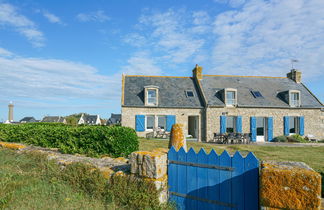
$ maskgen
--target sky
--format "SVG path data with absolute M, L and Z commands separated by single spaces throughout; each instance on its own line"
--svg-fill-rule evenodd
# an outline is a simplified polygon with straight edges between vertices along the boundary
M 57 115 L 64 116 L 75 113 L 99 114 L 103 118 L 109 118 L 110 113 L 121 113 L 121 74 L 140 75 L 190 76 L 196 63 L 203 67 L 203 74 L 230 75 L 286 76 L 292 67 L 291 59 L 299 60 L 293 66 L 301 71 L 303 83 L 323 102 L 324 94 L 324 0 L 176 0 L 68 0 L 0 0 L 0 121 L 5 121 L 8 117 L 8 104 L 11 100 L 15 105 L 13 118 L 17 121 L 26 116 L 33 116 L 38 120 L 47 115 Z

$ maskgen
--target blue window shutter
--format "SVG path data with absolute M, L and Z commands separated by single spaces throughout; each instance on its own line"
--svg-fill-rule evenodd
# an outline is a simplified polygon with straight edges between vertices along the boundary
M 141 132 L 145 131 L 145 116 L 143 115 L 136 115 L 135 118 L 135 129 L 137 132 Z
M 175 115 L 167 115 L 166 118 L 167 116 L 166 121 L 166 131 L 171 131 L 173 124 L 177 123 L 176 122 L 176 118 Z
M 302 137 L 304 134 L 304 117 L 302 116 L 300 117 L 299 118 L 299 133 Z
M 220 133 L 222 134 L 226 133 L 226 116 L 222 116 L 224 115 L 220 116 Z
M 285 136 L 289 136 L 289 116 L 284 116 L 284 134 Z
M 251 117 L 250 120 L 250 126 L 251 136 L 251 140 L 254 142 L 256 142 L 256 117 Z
M 273 117 L 268 117 L 268 141 L 272 141 L 273 137 Z
M 242 116 L 237 116 L 236 121 L 236 132 L 238 133 L 242 133 Z

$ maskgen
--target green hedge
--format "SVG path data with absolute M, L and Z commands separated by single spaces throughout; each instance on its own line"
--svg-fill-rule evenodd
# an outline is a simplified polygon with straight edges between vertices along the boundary
M 138 150 L 139 143 L 136 133 L 133 129 L 127 127 L 115 126 L 107 127 L 109 126 L 68 126 L 63 124 L 53 123 L 30 123 L 26 124 L 12 125 L 0 124 L 0 141 L 13 142 L 19 142 L 44 147 L 59 148 L 61 152 L 72 154 L 78 153 L 96 157 L 105 154 L 115 157 L 123 156 L 125 157 L 134 151 Z

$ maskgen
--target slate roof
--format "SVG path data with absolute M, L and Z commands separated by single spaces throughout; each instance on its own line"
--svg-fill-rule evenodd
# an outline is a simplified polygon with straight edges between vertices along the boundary
M 64 118 L 59 116 L 47 116 L 43 118 L 41 122 L 59 122 L 63 123 L 64 122 Z
M 110 118 L 108 119 L 107 124 L 108 125 L 112 125 L 117 124 L 121 122 L 121 114 L 114 114 L 112 113 Z
M 85 124 L 96 124 L 96 123 L 98 116 L 99 115 L 84 115 L 83 118 L 85 122 Z
M 24 117 L 24 118 L 19 121 L 21 122 L 37 122 L 37 120 L 33 117 Z
M 297 83 L 292 80 L 288 78 L 264 77 L 253 77 L 231 76 L 208 76 L 204 75 L 201 82 L 208 104 L 212 106 L 225 106 L 221 96 L 220 91 L 226 88 L 232 88 L 237 89 L 237 102 L 239 107 L 286 107 L 290 107 L 288 103 L 283 99 L 283 95 L 285 91 L 294 90 L 299 90 L 301 95 L 301 108 L 323 108 L 323 106 L 302 83 Z M 260 91 L 263 97 L 259 98 L 254 97 L 251 92 L 252 91 Z
M 144 87 L 152 85 L 159 87 L 158 107 L 162 107 L 193 108 L 202 108 L 203 106 L 202 100 L 198 92 L 193 79 L 189 77 L 171 77 L 137 76 L 125 76 L 124 91 L 124 106 L 144 107 Z M 187 97 L 185 91 L 187 90 L 193 90 L 195 97 Z

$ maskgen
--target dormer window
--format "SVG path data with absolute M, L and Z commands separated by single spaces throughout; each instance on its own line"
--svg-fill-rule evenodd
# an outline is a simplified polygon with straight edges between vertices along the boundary
M 158 87 L 154 86 L 146 86 L 145 89 L 145 105 L 148 106 L 157 106 L 158 104 Z
M 237 90 L 235 89 L 225 89 L 225 102 L 226 106 L 233 106 L 237 105 Z
M 289 93 L 289 105 L 292 107 L 299 107 L 301 103 L 300 102 L 300 91 L 294 90 L 290 90 Z

